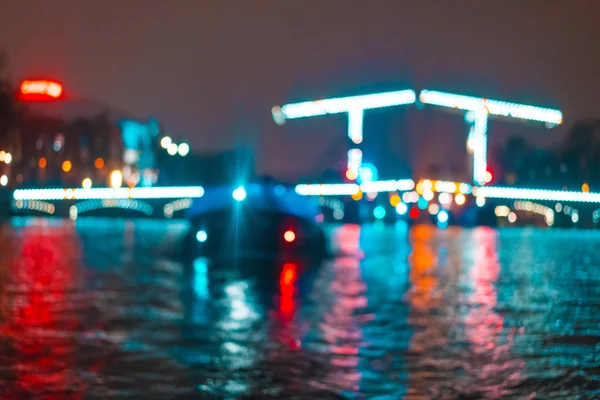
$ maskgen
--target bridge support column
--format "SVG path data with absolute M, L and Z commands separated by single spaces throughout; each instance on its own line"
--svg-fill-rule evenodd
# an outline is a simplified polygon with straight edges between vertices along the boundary
M 487 132 L 488 112 L 484 107 L 476 111 L 469 111 L 465 116 L 465 120 L 470 126 L 470 128 L 467 143 L 468 152 L 472 155 L 472 178 L 474 183 L 480 185 L 486 184 L 485 177 L 487 170 Z
M 353 109 L 348 112 L 348 136 L 351 142 L 348 154 L 347 171 L 346 173 L 348 178 L 356 179 L 358 177 L 362 163 L 362 151 L 359 147 L 363 140 L 363 121 L 364 113 L 363 109 Z

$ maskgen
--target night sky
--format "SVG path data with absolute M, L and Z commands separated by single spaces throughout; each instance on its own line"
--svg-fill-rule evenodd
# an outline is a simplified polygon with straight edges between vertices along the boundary
M 302 100 L 404 88 L 444 90 L 563 109 L 566 125 L 580 118 L 600 115 L 600 24 L 600 0 L 508 0 L 501 2 L 478 1 L 343 1 L 339 0 L 277 1 L 124 0 L 94 1 L 67 0 L 45 1 L 0 0 L 0 45 L 9 55 L 11 76 L 16 80 L 32 76 L 45 76 L 61 80 L 71 94 L 95 98 L 142 117 L 155 116 L 176 136 L 186 134 L 194 150 L 222 149 L 241 143 L 256 147 L 260 170 L 283 176 L 295 176 L 309 169 L 325 167 L 330 153 L 345 143 L 345 117 L 327 117 L 312 121 L 293 121 L 281 128 L 273 123 L 270 113 L 272 105 Z M 410 125 L 386 117 L 373 126 L 394 127 L 410 136 Z M 385 112 L 406 116 L 409 111 L 394 109 Z M 557 138 L 565 128 L 547 134 Z

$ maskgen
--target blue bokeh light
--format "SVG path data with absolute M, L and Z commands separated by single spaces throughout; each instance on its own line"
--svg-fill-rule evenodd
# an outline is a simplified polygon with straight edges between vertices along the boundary
M 378 219 L 382 219 L 385 217 L 386 213 L 386 211 L 384 207 L 382 206 L 376 206 L 374 209 L 373 213 L 375 218 Z
M 203 243 L 207 240 L 208 236 L 206 231 L 204 230 L 199 230 L 196 234 L 196 240 L 201 243 Z
M 233 198 L 237 201 L 242 201 L 246 199 L 247 194 L 245 189 L 242 185 L 234 190 L 232 194 Z
M 358 179 L 357 178 L 358 183 L 365 183 L 379 180 L 378 179 L 378 171 L 376 167 L 371 163 L 363 163 L 359 170 Z

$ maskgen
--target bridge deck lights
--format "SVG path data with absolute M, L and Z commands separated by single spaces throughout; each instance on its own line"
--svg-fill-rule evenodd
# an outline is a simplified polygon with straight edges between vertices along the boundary
M 437 91 L 423 90 L 420 94 L 419 99 L 422 103 L 467 111 L 465 119 L 471 126 L 467 142 L 468 149 L 473 156 L 473 179 L 479 186 L 487 183 L 485 178 L 487 170 L 487 127 L 488 115 L 492 115 L 541 122 L 545 123 L 550 127 L 561 124 L 563 120 L 562 113 L 558 110 L 515 103 L 461 95 Z
M 422 90 L 419 96 L 420 103 L 457 109 L 466 111 L 465 120 L 471 126 L 467 142 L 467 146 L 473 157 L 473 179 L 476 184 L 486 185 L 487 159 L 487 142 L 488 116 L 492 115 L 541 122 L 546 123 L 550 127 L 561 124 L 563 120 L 562 113 L 558 110 L 515 103 L 429 90 Z M 288 104 L 281 107 L 277 106 L 272 108 L 272 114 L 276 123 L 283 125 L 286 120 L 340 113 L 348 113 L 348 136 L 353 143 L 357 145 L 363 142 L 363 124 L 364 110 L 378 108 L 410 104 L 415 103 L 416 99 L 415 91 L 410 90 L 398 91 L 329 99 Z M 348 153 L 348 170 L 352 172 L 352 176 L 357 176 L 362 162 L 362 154 L 356 149 L 351 149 Z

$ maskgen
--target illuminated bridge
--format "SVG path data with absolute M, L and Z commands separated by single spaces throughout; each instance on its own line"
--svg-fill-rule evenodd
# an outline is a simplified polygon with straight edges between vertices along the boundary
M 322 205 L 324 215 L 329 213 L 331 220 L 346 221 L 345 211 L 353 203 L 359 204 L 366 213 L 360 220 L 380 220 L 415 219 L 421 221 L 429 219 L 442 225 L 455 221 L 462 225 L 486 223 L 482 216 L 493 211 L 493 217 L 511 223 L 522 217 L 542 222 L 549 226 L 562 219 L 561 226 L 577 225 L 580 221 L 587 226 L 600 224 L 600 193 L 593 193 L 504 187 L 478 186 L 463 182 L 422 179 L 416 182 L 411 179 L 401 179 L 358 183 L 320 184 L 297 184 L 295 190 L 299 195 L 312 196 Z M 110 211 L 119 216 L 139 216 L 157 218 L 181 217 L 183 211 L 191 207 L 194 201 L 203 201 L 204 188 L 200 186 L 181 187 L 58 189 L 33 189 L 17 190 L 13 192 L 12 207 L 14 213 L 28 215 L 51 215 L 75 219 L 88 215 L 105 215 Z M 458 221 L 467 214 L 472 214 L 470 222 Z M 236 197 L 238 189 L 232 189 L 232 196 Z
M 182 211 L 190 207 L 194 201 L 203 197 L 204 193 L 204 188 L 200 186 L 191 186 L 187 187 L 166 187 L 102 188 L 28 189 L 14 190 L 12 204 L 13 214 L 31 214 L 67 216 L 74 220 L 83 215 L 92 215 L 99 212 L 106 214 L 107 210 L 118 210 L 117 215 L 137 215 L 150 217 L 169 218 L 180 215 Z
M 331 184 L 317 183 L 296 185 L 297 194 L 316 197 L 326 213 L 330 211 L 333 220 L 345 220 L 345 209 L 354 203 L 359 204 L 363 212 L 359 220 L 400 218 L 421 219 L 425 217 L 443 225 L 460 218 L 482 223 L 486 214 L 513 223 L 519 218 L 537 218 L 549 226 L 560 220 L 575 224 L 582 220 L 591 221 L 594 225 L 600 223 L 600 193 L 489 186 L 490 174 L 487 169 L 487 122 L 490 117 L 502 117 L 510 119 L 535 121 L 551 127 L 562 123 L 562 113 L 558 110 L 423 89 L 418 96 L 412 89 L 399 91 L 295 103 L 273 107 L 272 112 L 275 122 L 282 125 L 288 120 L 340 113 L 348 114 L 348 137 L 351 143 L 348 155 L 346 176 L 350 182 Z M 469 131 L 466 145 L 472 160 L 473 183 L 447 181 L 432 179 L 414 179 L 377 180 L 375 171 L 363 164 L 361 146 L 363 139 L 363 118 L 365 111 L 378 108 L 416 104 L 453 108 L 464 112 Z M 52 189 L 14 190 L 12 207 L 15 212 L 34 213 L 68 216 L 73 219 L 102 210 L 120 210 L 150 217 L 170 218 L 179 216 L 196 201 L 202 201 L 205 189 L 199 186 L 183 187 Z
M 487 168 L 488 121 L 490 117 L 498 117 L 518 121 L 531 121 L 541 123 L 550 128 L 563 123 L 563 117 L 560 110 L 431 90 L 423 90 L 418 94 L 411 89 L 398 91 L 287 104 L 273 107 L 272 115 L 275 122 L 282 126 L 288 120 L 342 113 L 346 113 L 348 117 L 347 133 L 350 144 L 347 156 L 346 177 L 350 183 L 298 185 L 297 190 L 299 194 L 321 196 L 350 196 L 359 202 L 365 196 L 372 204 L 371 208 L 374 219 L 384 219 L 389 213 L 388 208 L 393 207 L 399 215 L 410 214 L 411 218 L 426 213 L 444 225 L 452 215 L 464 214 L 469 205 L 488 210 L 493 207 L 493 217 L 506 219 L 513 224 L 520 213 L 529 218 L 532 214 L 540 216 L 549 227 L 558 219 L 563 220 L 565 215 L 569 223 L 576 224 L 581 220 L 578 208 L 569 204 L 589 204 L 581 208 L 588 212 L 594 225 L 600 223 L 600 208 L 595 207 L 592 203 L 600 203 L 600 193 L 532 189 L 526 188 L 485 186 L 493 179 Z M 473 185 L 463 182 L 450 182 L 432 179 L 422 179 L 417 182 L 405 179 L 371 182 L 372 177 L 377 176 L 376 167 L 371 164 L 363 164 L 361 145 L 363 141 L 363 119 L 365 111 L 385 107 L 412 105 L 443 107 L 462 111 L 469 130 L 466 144 L 468 152 L 472 159 L 472 173 Z M 380 192 L 388 192 L 387 200 L 382 201 L 377 199 Z M 338 211 L 338 218 L 344 214 Z

